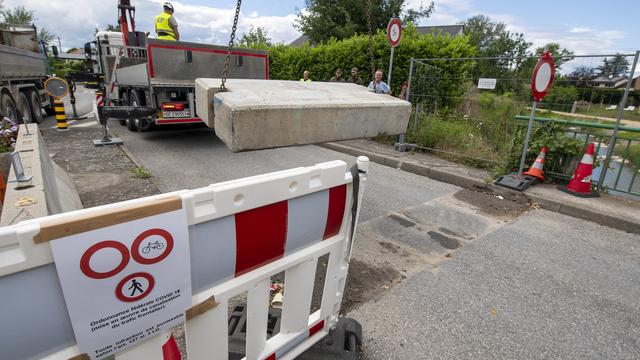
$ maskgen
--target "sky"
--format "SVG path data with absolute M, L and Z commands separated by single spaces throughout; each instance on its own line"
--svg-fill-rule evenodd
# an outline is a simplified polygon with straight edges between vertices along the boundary
M 435 0 L 435 11 L 431 17 L 423 21 L 418 25 L 446 25 L 459 23 L 472 16 L 482 14 L 505 23 L 510 31 L 523 33 L 536 47 L 553 41 L 578 54 L 631 53 L 640 48 L 640 0 L 527 0 Z M 37 26 L 46 28 L 60 37 L 63 49 L 78 47 L 91 40 L 94 28 L 117 23 L 117 0 L 3 0 L 4 7 L 24 6 L 35 11 Z M 172 2 L 176 10 L 175 15 L 178 21 L 182 40 L 216 44 L 227 44 L 235 7 L 235 0 L 181 0 Z M 305 8 L 305 0 L 244 0 L 237 34 L 245 33 L 252 26 L 263 26 L 273 41 L 289 43 L 301 35 L 294 27 L 297 12 Z M 136 23 L 139 31 L 153 31 L 153 18 L 161 11 L 163 0 L 131 0 L 136 9 Z M 408 6 L 417 7 L 426 0 L 407 0 Z

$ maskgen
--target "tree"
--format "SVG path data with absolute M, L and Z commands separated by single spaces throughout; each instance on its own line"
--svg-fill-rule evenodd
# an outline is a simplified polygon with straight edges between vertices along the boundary
M 52 41 L 56 38 L 55 34 L 54 34 L 50 32 L 46 29 L 45 28 L 41 28 L 38 33 L 38 39 L 47 45 L 50 45 Z
M 268 37 L 266 29 L 259 27 L 255 27 L 255 29 L 252 25 L 247 33 L 244 33 L 239 41 L 239 46 L 252 48 L 259 49 L 265 49 L 272 46 L 271 38 Z
M 23 6 L 18 6 L 18 7 L 6 9 L 1 11 L 3 18 L 3 22 L 14 25 L 28 25 L 34 22 L 35 18 L 33 11 L 27 9 Z
M 477 47 L 477 56 L 491 58 L 476 61 L 475 77 L 501 78 L 497 86 L 499 91 L 518 89 L 518 73 L 529 66 L 523 57 L 528 56 L 531 43 L 525 40 L 523 34 L 510 32 L 504 23 L 493 21 L 485 15 L 478 15 L 468 19 L 465 23 L 465 33 L 469 38 L 471 43 Z
M 624 76 L 629 70 L 630 64 L 628 59 L 623 55 L 618 53 L 610 60 L 604 58 L 602 64 L 597 68 L 599 76 L 609 77 L 613 77 Z
M 399 17 L 406 23 L 414 23 L 421 19 L 429 17 L 433 10 L 433 1 L 426 6 L 422 5 L 417 9 L 409 9 L 406 4 L 406 0 L 309 0 L 305 0 L 306 12 L 298 11 L 295 27 L 308 36 L 311 43 L 321 43 L 333 38 L 340 40 L 351 37 L 356 34 L 369 33 L 368 1 L 371 5 L 371 27 L 374 32 L 379 29 L 384 29 L 391 18 Z
M 567 77 L 572 85 L 579 87 L 584 87 L 588 85 L 589 81 L 593 80 L 597 75 L 596 69 L 591 66 L 581 65 L 575 69 L 572 73 L 570 73 Z

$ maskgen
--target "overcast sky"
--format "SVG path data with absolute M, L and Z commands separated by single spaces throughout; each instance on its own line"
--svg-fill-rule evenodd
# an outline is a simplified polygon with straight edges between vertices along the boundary
M 527 39 L 538 46 L 553 41 L 579 54 L 598 54 L 616 52 L 633 52 L 640 47 L 640 0 L 538 0 L 534 1 L 492 0 L 435 0 L 436 7 L 433 16 L 419 25 L 440 25 L 455 24 L 477 14 L 484 14 L 507 24 L 510 30 L 524 33 Z M 36 24 L 53 32 L 61 38 L 63 48 L 78 47 L 91 40 L 94 28 L 117 23 L 117 0 L 4 0 L 4 7 L 24 6 L 34 11 L 37 17 Z M 202 0 L 173 1 L 183 40 L 217 44 L 227 43 L 236 0 L 206 1 Z M 239 33 L 247 31 L 252 25 L 265 27 L 273 41 L 289 43 L 300 35 L 293 26 L 296 10 L 304 8 L 304 0 L 244 0 L 239 26 Z M 153 19 L 161 10 L 162 0 L 131 0 L 137 11 L 136 17 L 138 31 L 153 31 Z M 419 6 L 422 0 L 407 0 L 411 6 Z

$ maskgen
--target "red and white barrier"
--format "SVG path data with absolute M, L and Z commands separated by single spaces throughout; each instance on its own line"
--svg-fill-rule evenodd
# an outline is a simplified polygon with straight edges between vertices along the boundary
M 169 197 L 179 197 L 187 213 L 193 306 L 186 314 L 187 356 L 191 359 L 228 359 L 228 301 L 236 295 L 247 293 L 246 360 L 293 359 L 326 335 L 337 322 L 348 270 L 351 249 L 369 161 L 363 157 L 358 159 L 358 175 L 355 180 L 344 162 L 336 161 L 212 185 L 201 189 L 177 192 L 27 221 L 0 230 L 0 291 L 5 286 L 14 286 L 13 277 L 23 276 L 22 283 L 53 261 L 49 244 L 38 240 L 41 229 L 53 224 L 64 233 L 80 219 L 91 227 L 103 214 L 125 209 L 138 208 L 164 201 Z M 62 339 L 66 324 L 45 324 L 40 328 L 41 318 L 29 319 L 29 314 L 23 315 L 41 349 L 23 349 L 24 342 L 8 340 L 1 344 L 6 353 L 45 359 L 67 359 L 81 354 L 77 346 L 67 347 L 68 341 Z M 166 332 L 116 354 L 116 360 L 141 359 L 164 359 L 168 353 L 176 357 L 176 348 Z M 280 333 L 267 340 L 268 300 L 272 276 L 285 271 L 285 286 Z M 327 254 L 328 261 L 320 311 L 309 314 L 318 258 Z M 50 333 L 43 333 L 45 328 L 60 329 L 59 344 L 49 338 Z M 58 303 L 59 294 L 53 294 L 46 303 Z M 133 216 L 140 217 L 137 212 L 128 212 Z M 51 344 L 43 344 L 46 338 Z

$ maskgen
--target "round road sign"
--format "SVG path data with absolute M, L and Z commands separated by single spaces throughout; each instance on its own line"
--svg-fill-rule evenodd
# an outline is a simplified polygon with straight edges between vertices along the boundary
M 129 262 L 130 257 L 129 252 L 125 245 L 119 242 L 111 240 L 103 241 L 93 245 L 82 255 L 80 263 L 80 270 L 87 276 L 94 279 L 105 279 L 113 276 L 117 274 L 125 268 Z M 104 249 L 114 249 L 119 252 L 121 257 L 117 265 L 108 271 L 101 272 L 94 270 L 91 266 L 91 259 L 94 255 L 96 253 Z
M 158 263 L 167 257 L 172 251 L 174 244 L 174 240 L 171 234 L 165 230 L 156 228 L 145 231 L 136 238 L 133 243 L 131 253 L 132 256 L 135 261 L 141 264 L 148 265 Z M 150 238 L 149 241 L 144 241 Z
M 536 66 L 532 76 L 532 93 L 535 101 L 541 101 L 546 96 L 554 81 L 555 67 L 554 60 L 547 50 L 541 57 Z
M 387 29 L 387 37 L 392 47 L 396 47 L 400 42 L 402 35 L 402 25 L 400 20 L 394 17 L 389 23 Z
M 47 94 L 53 97 L 60 98 L 66 96 L 69 90 L 69 86 L 65 80 L 57 77 L 51 77 L 45 81 L 44 86 L 45 90 Z
M 118 283 L 115 290 L 115 294 L 118 299 L 124 302 L 135 302 L 147 296 L 154 289 L 155 281 L 151 274 L 144 272 L 139 272 L 127 276 Z

